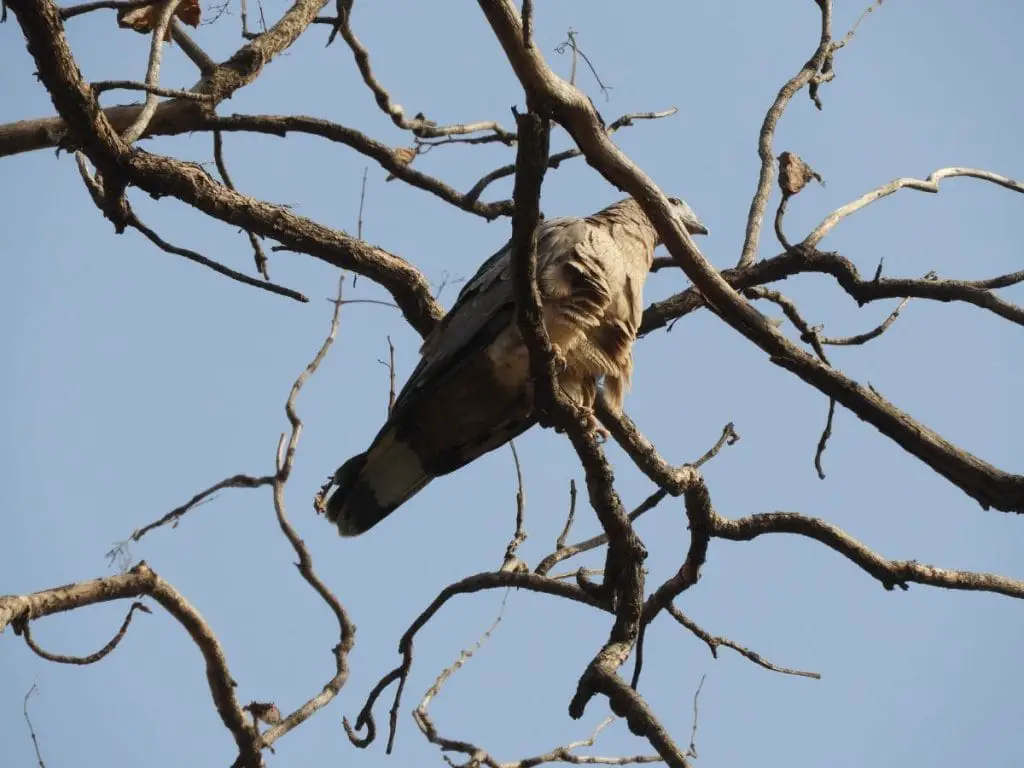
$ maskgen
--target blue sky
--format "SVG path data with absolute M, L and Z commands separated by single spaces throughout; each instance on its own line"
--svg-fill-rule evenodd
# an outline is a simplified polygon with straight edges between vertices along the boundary
M 327 330 L 337 271 L 304 255 L 272 254 L 272 277 L 313 297 L 306 306 L 245 287 L 154 248 L 135 232 L 117 236 L 89 202 L 70 157 L 40 152 L 0 161 L 0 245 L 7 268 L 0 289 L 1 508 L 6 514 L 0 593 L 20 593 L 111 573 L 103 556 L 112 544 L 228 474 L 270 472 L 288 388 Z M 1018 719 L 1024 612 L 1011 598 L 919 588 L 892 593 L 820 544 L 795 538 L 766 537 L 750 543 L 712 542 L 703 579 L 677 603 L 693 620 L 782 664 L 822 672 L 821 682 L 774 675 L 723 649 L 715 662 L 701 643 L 665 617 L 649 629 L 642 692 L 679 741 L 689 738 L 693 691 L 704 674 L 697 742 L 702 766 L 785 762 L 793 768 L 879 764 L 1016 766 L 1024 759 Z M 629 413 L 667 458 L 677 463 L 700 455 L 731 420 L 743 438 L 705 469 L 716 510 L 730 517 L 779 509 L 826 517 L 885 556 L 1023 577 L 1024 527 L 1018 518 L 981 508 L 850 413 L 839 411 L 821 482 L 811 464 L 828 403 L 707 312 L 639 342 Z M 341 730 L 379 676 L 396 664 L 398 636 L 444 585 L 498 565 L 514 523 L 514 472 L 507 448 L 433 484 L 370 535 L 343 541 L 310 508 L 321 479 L 369 442 L 386 415 L 388 334 L 396 344 L 399 381 L 416 365 L 417 338 L 392 309 L 354 304 L 343 309 L 338 343 L 297 403 L 306 425 L 288 495 L 290 517 L 358 627 L 350 681 L 332 705 L 279 743 L 271 765 L 385 764 L 382 741 L 356 754 Z M 571 26 L 612 93 L 607 102 L 583 68 L 578 77 L 605 116 L 679 106 L 675 118 L 622 130 L 616 139 L 669 193 L 685 197 L 711 229 L 701 248 L 719 268 L 736 263 L 757 171 L 756 132 L 775 93 L 812 53 L 819 19 L 813 3 L 539 2 L 536 35 L 556 70 L 566 75 L 570 61 L 552 52 Z M 785 224 L 791 240 L 803 235 L 831 210 L 894 177 L 964 164 L 1024 177 L 1019 131 L 1024 117 L 1013 60 L 1024 12 L 1014 3 L 967 4 L 937 0 L 927 5 L 886 2 L 836 58 L 837 79 L 822 89 L 823 113 L 800 94 L 780 124 L 774 149 L 798 152 L 827 179 L 794 199 Z M 82 669 L 47 665 L 6 632 L 0 655 L 0 734 L 10 766 L 35 761 L 21 711 L 23 694 L 37 682 L 32 714 L 48 766 L 230 764 L 235 750 L 210 701 L 200 656 L 179 627 L 160 611 L 137 618 L 120 649 L 99 665 Z M 336 630 L 326 609 L 297 575 L 265 490 L 228 492 L 131 549 L 190 598 L 223 640 L 242 700 L 272 700 L 289 712 L 330 678 Z M 913 301 L 890 331 L 865 348 L 835 349 L 832 361 L 959 445 L 1010 471 L 1020 472 L 1022 329 L 966 305 Z M 610 617 L 544 596 L 514 593 L 491 641 L 446 687 L 430 709 L 443 735 L 477 742 L 500 760 L 513 760 L 588 735 L 608 710 L 596 699 L 580 723 L 565 714 L 579 674 L 606 636 Z M 395 100 L 442 123 L 496 118 L 509 127 L 521 90 L 475 3 L 414 4 L 357 2 L 353 23 Z M 982 182 L 953 178 L 937 196 L 904 191 L 846 220 L 824 241 L 869 273 L 884 256 L 887 275 L 980 278 L 1020 269 L 1020 197 Z M 354 231 L 365 158 L 321 139 L 227 136 L 225 152 L 237 186 L 333 226 Z M 432 281 L 468 275 L 509 236 L 508 221 L 483 223 L 369 166 L 364 236 L 417 264 Z M 220 110 L 224 113 L 310 114 L 336 120 L 398 146 L 407 140 L 376 108 L 341 40 L 325 50 L 326 29 L 314 29 Z M 438 673 L 490 625 L 504 596 L 496 591 L 457 599 L 419 636 L 393 764 L 441 764 L 408 715 Z M 518 441 L 526 483 L 528 541 L 520 552 L 533 566 L 552 549 L 566 512 L 568 482 L 583 475 L 565 438 L 535 430 Z M 168 240 L 252 272 L 246 237 L 174 201 L 131 196 L 139 216 Z M 73 49 L 90 80 L 142 76 L 149 39 L 117 28 L 106 10 L 68 22 Z M 884 318 L 895 302 L 858 307 L 827 278 L 808 275 L 779 286 L 832 336 L 863 332 Z M 52 114 L 14 21 L 0 28 L 1 122 Z M 128 605 L 98 606 L 34 624 L 36 640 L 55 652 L 91 653 L 113 635 Z M 588 214 L 620 196 L 578 159 L 548 176 L 542 204 L 547 215 Z M 667 502 L 640 522 L 653 586 L 675 571 L 689 539 L 679 503 Z M 462 190 L 513 154 L 505 148 L 443 147 L 416 161 Z M 200 134 L 144 143 L 148 150 L 211 163 L 212 137 Z M 218 61 L 237 48 L 237 15 L 199 29 L 195 36 Z M 632 506 L 652 490 L 616 447 L 609 447 L 623 499 Z M 599 755 L 650 751 L 617 722 L 598 742 Z M 186 88 L 196 80 L 192 65 L 171 47 L 165 53 L 162 84 Z M 649 279 L 647 299 L 662 298 L 687 285 L 676 270 Z M 845 31 L 863 8 L 843 1 L 836 10 L 836 31 Z M 573 538 L 593 535 L 598 523 L 584 505 Z M 383 290 L 362 278 L 347 297 L 385 298 Z M 490 188 L 491 199 L 511 193 L 509 180 Z M 780 250 L 767 230 L 760 255 Z

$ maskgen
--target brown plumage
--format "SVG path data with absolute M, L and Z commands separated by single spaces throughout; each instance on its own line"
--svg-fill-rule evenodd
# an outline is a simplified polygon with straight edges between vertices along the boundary
M 326 514 L 345 537 L 368 531 L 437 476 L 448 474 L 516 437 L 535 423 L 528 355 L 514 319 L 515 300 L 510 276 L 510 248 L 508 244 L 484 263 L 461 292 L 454 306 L 421 346 L 422 359 L 397 398 L 390 417 L 369 448 L 340 467 L 327 487 Z M 592 409 L 600 381 L 613 409 L 620 409 L 633 372 L 632 347 L 643 312 L 642 291 L 659 238 L 653 225 L 631 197 L 588 217 L 548 219 L 538 227 L 537 271 L 546 328 L 565 366 L 557 381 L 568 397 L 585 408 Z M 706 228 L 682 200 L 671 199 L 682 222 L 692 234 L 707 234 Z

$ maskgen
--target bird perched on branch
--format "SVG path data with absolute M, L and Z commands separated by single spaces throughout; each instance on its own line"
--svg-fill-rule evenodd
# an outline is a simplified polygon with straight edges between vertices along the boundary
M 421 346 L 422 359 L 396 399 L 389 418 L 366 452 L 356 455 L 339 468 L 317 497 L 316 505 L 344 536 L 356 536 L 372 528 L 436 477 L 453 472 L 523 433 L 536 422 L 528 357 L 515 317 L 515 298 L 511 284 L 511 241 L 483 264 L 461 292 L 455 304 Z M 660 237 L 634 198 L 627 198 L 585 218 L 568 217 L 544 220 L 537 229 L 537 280 L 546 328 L 563 366 L 557 384 L 571 401 L 592 413 L 600 382 L 612 408 L 619 411 L 632 374 L 632 347 L 643 312 L 642 291 Z M 685 202 L 672 197 L 674 211 L 690 234 L 707 234 L 707 230 Z

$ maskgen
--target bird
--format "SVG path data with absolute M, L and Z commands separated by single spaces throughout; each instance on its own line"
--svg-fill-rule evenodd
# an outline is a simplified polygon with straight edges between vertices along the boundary
M 434 479 L 453 472 L 520 435 L 536 423 L 528 354 L 515 319 L 515 298 L 511 284 L 511 240 L 484 262 L 462 289 L 453 307 L 423 341 L 420 361 L 398 395 L 386 421 L 367 450 L 349 459 L 335 472 L 314 502 L 343 537 L 359 536 L 374 527 Z M 541 299 L 543 320 L 559 362 L 558 384 L 568 399 L 591 415 L 600 387 L 614 413 L 620 413 L 633 370 L 632 348 L 643 313 L 642 290 L 661 237 L 634 197 L 627 197 L 589 216 L 544 219 L 537 229 L 537 283 Z M 669 198 L 674 214 L 691 235 L 707 235 L 708 230 L 684 200 Z M 596 430 L 604 433 L 595 417 L 591 419 Z

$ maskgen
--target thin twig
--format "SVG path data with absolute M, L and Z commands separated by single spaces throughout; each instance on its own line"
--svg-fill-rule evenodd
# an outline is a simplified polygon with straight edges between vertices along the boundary
M 426 138 L 468 134 L 490 131 L 507 143 L 514 141 L 515 135 L 505 130 L 496 121 L 488 121 L 440 126 L 428 119 L 421 113 L 411 119 L 405 118 L 405 111 L 401 104 L 393 102 L 389 93 L 377 79 L 372 70 L 369 52 L 351 29 L 350 22 L 352 0 L 337 0 L 337 17 L 332 19 L 316 18 L 316 23 L 330 24 L 332 29 L 327 41 L 328 46 L 332 43 L 336 35 L 340 34 L 350 49 L 365 85 L 370 89 L 379 108 L 388 115 L 397 127 L 410 131 L 420 138 Z
M 572 52 L 572 67 L 570 77 L 570 84 L 575 85 L 577 56 L 581 57 L 584 61 L 594 77 L 602 93 L 605 97 L 606 101 L 610 100 L 610 92 L 613 88 L 603 83 L 594 66 L 585 53 L 579 46 L 576 38 L 578 33 L 574 29 L 570 28 L 567 33 L 567 39 L 561 43 L 554 49 L 557 54 L 563 54 L 568 47 Z
M 92 83 L 91 87 L 97 95 L 110 90 L 130 90 L 143 91 L 154 96 L 208 102 L 212 101 L 211 94 L 198 93 L 190 90 L 165 88 L 135 81 L 125 80 L 106 80 Z
M 33 744 L 39 768 L 46 768 L 45 764 L 42 757 L 37 736 L 30 718 L 28 711 L 28 701 L 33 693 L 38 693 L 38 689 L 37 684 L 33 683 L 23 699 L 23 712 L 24 718 L 28 726 Z
M 845 337 L 832 337 L 818 336 L 821 344 L 826 345 L 845 346 L 860 345 L 876 338 L 886 331 L 896 320 L 904 308 L 911 299 L 911 297 L 905 297 L 896 308 L 884 321 L 873 329 L 861 334 Z
M 389 390 L 387 410 L 388 417 L 390 417 L 393 411 L 396 398 L 396 379 L 395 356 L 395 348 L 392 342 L 390 335 L 386 336 L 389 352 L 389 356 L 388 361 L 378 360 L 378 363 L 388 368 L 389 374 Z
M 714 658 L 718 659 L 718 647 L 723 646 L 731 649 L 763 668 L 783 674 L 814 679 L 822 679 L 820 673 L 793 669 L 772 663 L 756 652 L 752 651 L 725 637 L 714 636 L 703 629 L 682 612 L 678 607 L 673 604 L 666 607 L 667 612 L 679 623 L 701 640 L 706 643 Z
M 641 112 L 625 114 L 608 125 L 605 130 L 610 135 L 624 127 L 631 127 L 636 120 L 651 120 L 660 119 L 674 115 L 678 112 L 678 108 L 673 107 L 668 109 L 655 112 Z M 467 201 L 476 201 L 487 187 L 496 180 L 510 176 L 515 173 L 515 164 L 508 164 L 492 171 L 483 176 L 465 195 Z M 547 168 L 558 168 L 562 162 L 583 155 L 582 151 L 578 147 L 550 155 L 547 162 Z
M 184 504 L 174 509 L 155 521 L 134 530 L 127 540 L 119 544 L 107 553 L 108 559 L 113 560 L 124 545 L 130 542 L 138 542 L 151 531 L 169 524 L 172 528 L 176 528 L 180 519 L 192 509 L 204 503 L 219 491 L 228 488 L 258 488 L 272 484 L 273 476 L 254 476 L 242 474 L 238 474 L 223 480 L 196 494 Z
M 814 459 L 814 465 L 818 475 L 819 479 L 824 480 L 826 477 L 823 467 L 822 459 L 827 446 L 828 441 L 832 434 L 834 419 L 836 408 L 836 402 L 834 398 L 829 398 L 829 404 L 826 422 L 817 444 Z
M 348 656 L 355 644 L 355 628 L 340 601 L 315 572 L 311 555 L 287 517 L 284 495 L 285 486 L 292 471 L 303 424 L 295 409 L 296 400 L 306 381 L 314 374 L 335 341 L 339 327 L 344 275 L 340 275 L 329 332 L 315 356 L 294 382 L 285 405 L 286 416 L 291 426 L 291 432 L 287 439 L 283 434 L 278 446 L 275 475 L 273 481 L 274 507 L 279 526 L 298 557 L 297 568 L 302 577 L 328 606 L 337 621 L 339 629 L 339 642 L 331 649 L 335 659 L 335 672 L 319 692 L 261 736 L 261 747 L 268 747 L 282 736 L 302 723 L 333 700 L 347 681 L 349 673 Z
M 700 682 L 694 694 L 693 701 L 693 718 L 690 742 L 688 749 L 688 755 L 697 759 L 698 755 L 695 742 L 698 728 L 698 716 L 699 712 L 698 707 L 699 696 L 702 690 L 707 675 L 702 674 Z
M 607 535 L 603 533 L 573 545 L 556 547 L 556 551 L 545 557 L 533 572 L 545 576 L 557 564 L 577 555 L 590 551 L 607 543 Z M 706 452 L 699 460 L 685 466 L 698 468 L 718 454 L 722 447 L 735 444 L 740 438 L 733 428 L 733 424 L 729 423 L 723 429 L 722 435 L 713 447 Z M 659 488 L 629 513 L 628 518 L 631 523 L 658 506 L 668 495 L 667 489 Z
M 363 231 L 363 217 L 368 170 L 368 166 L 365 166 L 361 184 L 360 200 L 358 212 L 357 225 L 357 238 L 361 240 Z
M 115 649 L 124 637 L 132 620 L 135 611 L 139 610 L 148 614 L 153 612 L 141 602 L 133 602 L 119 630 L 110 641 L 95 653 L 83 657 L 51 653 L 40 647 L 32 638 L 29 623 L 25 621 L 14 627 L 16 634 L 20 633 L 23 637 L 27 646 L 38 656 L 50 662 L 82 666 L 96 663 L 104 658 Z
M 225 185 L 230 189 L 236 189 L 230 177 L 223 155 L 223 140 L 221 131 L 215 129 L 213 133 L 214 139 L 214 156 L 216 166 Z M 245 230 L 253 248 L 255 265 L 259 273 L 263 276 L 265 280 L 269 281 L 268 260 L 259 240 L 251 230 Z
M 178 247 L 167 242 L 140 220 L 125 199 L 123 211 L 125 223 L 141 233 L 156 246 L 165 252 L 177 255 L 204 266 L 235 281 L 301 302 L 308 302 L 308 298 L 303 294 L 286 287 L 273 283 L 259 280 L 214 261 L 190 249 Z M 102 207 L 104 198 L 102 191 L 90 173 L 83 154 L 79 152 L 75 157 L 82 178 L 98 207 Z
M 508 442 L 513 456 L 517 487 L 516 496 L 516 525 L 514 534 L 506 549 L 501 570 L 508 571 L 528 572 L 529 568 L 526 563 L 520 560 L 516 555 L 518 548 L 527 540 L 528 536 L 525 526 L 525 488 L 518 453 L 513 439 Z
M 556 541 L 556 551 L 562 551 L 565 547 L 565 543 L 573 525 L 576 511 L 577 493 L 577 489 L 575 479 L 570 479 L 570 501 L 568 514 L 565 525 L 562 531 Z

